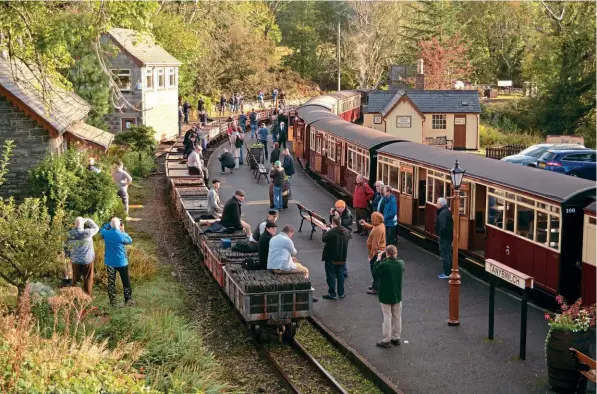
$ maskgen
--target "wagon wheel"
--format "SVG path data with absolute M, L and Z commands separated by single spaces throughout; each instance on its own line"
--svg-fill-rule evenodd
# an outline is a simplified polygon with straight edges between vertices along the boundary
M 296 322 L 293 322 L 286 324 L 284 334 L 284 339 L 289 342 L 293 340 L 295 336 L 298 329 L 298 323 Z
M 252 325 L 251 326 L 251 331 L 255 341 L 259 343 L 260 342 L 261 342 L 262 331 L 260 325 L 256 324 Z

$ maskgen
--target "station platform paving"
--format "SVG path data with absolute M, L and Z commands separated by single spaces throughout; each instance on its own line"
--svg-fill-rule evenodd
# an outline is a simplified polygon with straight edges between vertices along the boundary
M 298 232 L 300 217 L 296 204 L 301 203 L 326 218 L 336 199 L 303 171 L 295 159 L 296 174 L 292 178 L 292 198 L 287 209 L 281 211 L 277 230 L 288 223 L 295 228 L 294 241 L 300 262 L 309 268 L 315 293 L 321 300 L 314 304 L 314 314 L 321 322 L 358 352 L 405 393 L 548 393 L 544 346 L 548 327 L 542 311 L 529 304 L 526 361 L 519 360 L 520 300 L 500 291 L 495 292 L 495 341 L 487 341 L 489 286 L 461 270 L 462 280 L 460 302 L 460 326 L 448 327 L 448 281 L 436 278 L 441 271 L 441 262 L 438 257 L 401 238 L 398 242 L 399 257 L 405 261 L 402 320 L 402 345 L 388 349 L 378 348 L 375 344 L 381 337 L 382 312 L 376 296 L 366 294 L 367 287 L 371 285 L 371 277 L 366 248 L 366 238 L 355 234 L 349 244 L 348 277 L 345 284 L 346 298 L 336 300 L 325 300 L 320 297 L 327 293 L 324 265 L 321 259 L 323 245 L 319 229 L 309 241 L 310 224 L 305 222 L 302 233 Z M 267 216 L 269 205 L 269 184 L 262 179 L 258 184 L 247 163 L 233 173 L 220 174 L 218 155 L 229 144 L 225 144 L 213 155 L 209 165 L 210 177 L 221 180 L 220 198 L 223 204 L 240 188 L 247 194 L 242 205 L 242 218 L 254 227 Z

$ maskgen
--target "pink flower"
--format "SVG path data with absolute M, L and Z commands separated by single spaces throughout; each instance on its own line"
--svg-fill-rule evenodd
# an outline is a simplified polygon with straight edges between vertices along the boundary
M 550 321 L 551 320 L 551 316 L 547 313 L 546 312 L 544 316 L 547 321 Z
M 556 296 L 556 301 L 561 305 L 564 301 L 564 300 L 563 296 L 559 295 Z

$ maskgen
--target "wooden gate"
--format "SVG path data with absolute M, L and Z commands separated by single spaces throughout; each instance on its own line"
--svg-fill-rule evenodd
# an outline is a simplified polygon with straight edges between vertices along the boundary
M 466 149 L 466 115 L 455 115 L 454 120 L 454 144 L 453 149 Z

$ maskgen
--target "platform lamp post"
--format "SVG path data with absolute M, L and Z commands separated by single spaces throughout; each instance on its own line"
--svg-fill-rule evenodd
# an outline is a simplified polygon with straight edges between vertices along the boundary
M 453 246 L 452 269 L 449 278 L 449 314 L 448 325 L 457 327 L 460 323 L 459 318 L 459 302 L 461 278 L 459 272 L 458 266 L 459 246 L 459 218 L 460 196 L 460 189 L 465 172 L 459 165 L 457 159 L 454 166 L 450 171 L 451 180 L 454 191 L 453 202 L 454 202 L 453 209 Z

